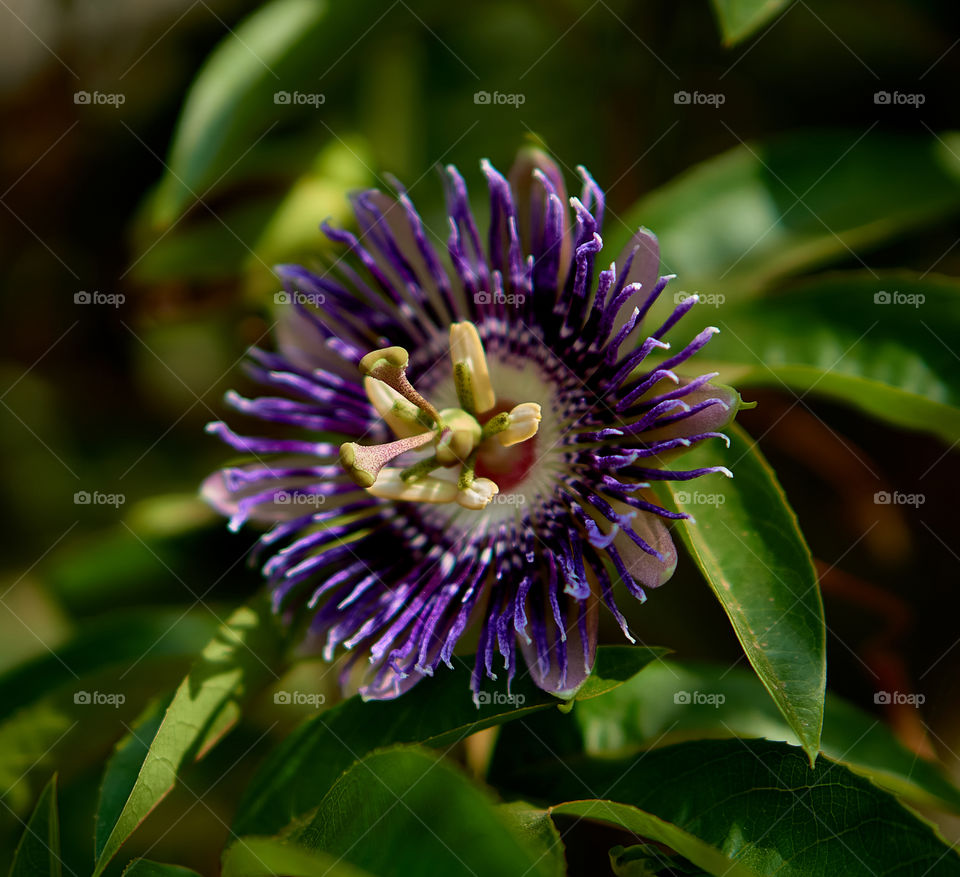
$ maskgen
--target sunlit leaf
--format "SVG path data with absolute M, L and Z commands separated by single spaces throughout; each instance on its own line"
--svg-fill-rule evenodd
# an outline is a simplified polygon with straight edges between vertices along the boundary
M 664 270 L 679 275 L 672 288 L 708 294 L 722 292 L 731 300 L 748 296 L 786 275 L 863 253 L 876 244 L 938 220 L 960 208 L 960 135 L 946 135 L 941 140 L 871 130 L 854 132 L 820 131 L 789 134 L 765 143 L 738 146 L 691 169 L 641 200 L 622 217 L 630 230 L 642 225 L 652 229 L 659 237 Z M 619 225 L 609 228 L 612 253 L 626 242 L 627 231 Z
M 490 693 L 489 702 L 476 707 L 468 689 L 472 656 L 452 670 L 425 680 L 398 700 L 363 703 L 357 696 L 315 717 L 290 734 L 266 760 L 242 798 L 233 829 L 239 835 L 273 833 L 317 804 L 338 775 L 356 759 L 377 748 L 397 743 L 421 743 L 433 746 L 450 746 L 475 732 L 557 706 L 558 701 L 537 688 L 528 677 L 515 679 L 509 698 L 501 688 Z M 614 646 L 599 648 L 594 673 L 576 695 L 580 699 L 597 696 L 623 683 L 665 652 L 660 648 Z
M 9 877 L 62 877 L 62 862 L 60 856 L 60 835 L 57 808 L 56 775 L 46 785 L 26 826 L 15 853 L 14 860 L 9 873 Z
M 466 875 L 498 877 L 530 875 L 560 875 L 557 858 L 543 854 L 541 837 L 533 840 L 527 831 L 518 829 L 514 813 L 497 808 L 487 793 L 478 788 L 435 753 L 411 748 L 394 748 L 365 756 L 334 783 L 315 811 L 286 834 L 290 843 L 331 854 L 376 874 L 433 875 Z
M 177 219 L 184 209 L 201 197 L 223 172 L 243 156 L 245 149 L 237 147 L 248 137 L 251 144 L 278 122 L 275 95 L 283 90 L 292 69 L 303 63 L 305 54 L 316 54 L 318 36 L 329 5 L 323 0 L 272 0 L 232 30 L 208 58 L 190 90 L 176 130 L 167 163 L 167 169 L 152 202 L 154 222 L 163 229 Z
M 810 281 L 786 293 L 740 305 L 718 307 L 715 323 L 721 330 L 704 351 L 704 369 L 715 362 L 725 378 L 741 389 L 751 386 L 787 387 L 798 396 L 814 394 L 843 402 L 887 422 L 934 433 L 952 444 L 960 435 L 960 361 L 957 353 L 960 336 L 960 282 L 952 278 L 886 272 L 878 277 L 863 273 L 830 275 Z
M 143 858 L 132 860 L 123 871 L 123 877 L 199 877 L 197 872 L 182 866 L 157 862 Z
M 100 856 L 136 781 L 152 743 L 162 722 L 170 699 L 164 699 L 151 704 L 132 726 L 130 731 L 118 744 L 107 764 L 101 784 L 95 824 L 94 851 L 96 857 Z M 154 864 L 145 860 L 138 860 L 141 864 L 137 872 Z
M 693 737 L 742 736 L 763 737 L 799 745 L 799 738 L 786 722 L 754 673 L 746 668 L 665 660 L 653 664 L 609 695 L 579 704 L 570 717 L 580 730 L 583 750 L 590 755 L 613 755 L 652 745 L 664 745 Z M 895 793 L 915 802 L 960 811 L 960 792 L 937 766 L 904 747 L 882 720 L 829 693 L 826 698 L 820 752 Z
M 733 45 L 753 34 L 786 8 L 791 0 L 711 0 L 714 11 L 720 25 L 726 45 Z
M 246 837 L 232 844 L 224 853 L 222 867 L 222 877 L 318 877 L 369 877 L 368 873 L 346 863 L 334 856 L 292 845 L 281 839 L 266 837 Z
M 108 754 L 111 746 L 127 732 L 124 723 L 132 721 L 150 698 L 174 685 L 215 628 L 211 614 L 154 609 L 118 612 L 84 624 L 77 635 L 48 653 L 15 669 L 0 678 L 0 791 L 11 813 L 23 813 L 38 792 L 37 781 L 55 769 L 76 771 Z M 10 815 L 0 809 L 0 818 Z
M 677 530 L 727 614 L 751 664 L 812 760 L 819 749 L 826 675 L 825 628 L 822 602 L 812 559 L 789 504 L 769 465 L 748 435 L 735 425 L 727 429 L 732 441 L 729 450 L 718 442 L 703 442 L 681 458 L 685 468 L 725 465 L 735 473 L 731 480 L 718 474 L 687 482 L 663 482 L 678 510 L 694 515 L 696 522 L 684 521 Z
M 180 685 L 153 740 L 126 801 L 98 856 L 95 874 L 100 874 L 123 843 L 152 810 L 173 788 L 182 765 L 198 752 L 208 730 L 229 703 L 240 699 L 277 677 L 281 644 L 277 622 L 266 599 L 257 599 L 254 603 L 236 610 L 206 647 L 200 659 Z

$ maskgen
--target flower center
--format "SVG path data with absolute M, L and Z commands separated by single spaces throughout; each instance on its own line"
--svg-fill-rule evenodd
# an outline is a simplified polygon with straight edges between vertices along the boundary
M 359 365 L 370 402 L 398 437 L 396 441 L 365 447 L 351 441 L 340 446 L 340 462 L 356 483 L 375 496 L 404 501 L 457 504 L 468 509 L 483 509 L 502 488 L 511 489 L 523 481 L 534 461 L 534 438 L 539 428 L 542 410 L 538 403 L 497 404 L 480 336 L 472 323 L 464 322 L 451 325 L 450 346 L 454 382 L 459 406 L 438 410 L 415 390 L 405 374 L 410 355 L 401 347 L 380 348 L 364 356 Z M 408 453 L 416 457 L 405 467 L 387 466 L 390 461 Z
M 532 436 L 529 440 L 506 446 L 500 442 L 488 441 L 479 448 L 475 471 L 477 476 L 493 480 L 503 493 L 511 493 L 524 482 L 536 460 L 537 436 Z M 490 415 L 508 413 L 516 407 L 512 402 L 501 401 Z

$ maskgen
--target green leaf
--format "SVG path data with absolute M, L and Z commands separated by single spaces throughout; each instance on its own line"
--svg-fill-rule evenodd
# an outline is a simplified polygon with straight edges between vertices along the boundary
M 337 858 L 317 851 L 307 850 L 276 838 L 262 837 L 246 837 L 229 846 L 223 857 L 222 877 L 369 877 L 368 873 L 345 863 Z
M 130 732 L 118 743 L 114 753 L 108 761 L 101 785 L 95 823 L 95 839 L 94 850 L 95 858 L 99 858 L 131 792 L 169 705 L 169 698 L 152 703 L 133 725 Z M 136 860 L 146 867 L 153 864 L 145 860 Z
M 17 847 L 8 877 L 62 877 L 62 864 L 60 856 L 60 836 L 57 810 L 56 775 L 54 775 L 44 788 Z
M 209 612 L 183 614 L 182 610 L 155 610 L 114 613 L 102 619 L 86 621 L 75 636 L 49 653 L 12 670 L 0 679 L 0 793 L 8 808 L 0 810 L 0 820 L 26 812 L 39 791 L 38 781 L 57 768 L 63 773 L 78 771 L 105 758 L 114 742 L 127 731 L 123 723 L 132 721 L 152 696 L 175 685 L 214 628 Z M 123 704 L 93 703 L 92 696 L 96 694 L 123 694 Z
M 464 875 L 500 877 L 528 875 L 557 875 L 556 859 L 543 856 L 540 842 L 530 844 L 528 832 L 518 832 L 508 814 L 496 808 L 486 792 L 475 786 L 435 753 L 412 748 L 394 748 L 367 755 L 335 782 L 314 812 L 286 833 L 290 842 L 331 854 L 376 874 L 431 875 Z
M 731 46 L 741 41 L 758 30 L 786 8 L 791 0 L 711 0 L 714 11 L 724 37 L 724 45 Z
M 544 874 L 554 874 L 560 877 L 566 874 L 566 862 L 562 838 L 553 821 L 547 812 L 521 800 L 497 806 L 500 815 L 516 834 L 524 839 L 525 843 L 535 850 L 541 863 L 540 872 Z
M 398 700 L 363 703 L 357 696 L 305 722 L 282 742 L 265 761 L 242 798 L 233 829 L 237 835 L 273 833 L 314 806 L 335 780 L 353 761 L 378 748 L 397 743 L 421 743 L 433 746 L 448 746 L 480 730 L 557 706 L 558 701 L 537 688 L 528 677 L 515 679 L 510 698 L 491 697 L 491 702 L 477 707 L 470 696 L 469 678 L 474 659 L 468 658 L 453 670 L 425 680 Z M 578 699 L 594 697 L 623 683 L 665 653 L 664 649 L 626 646 L 600 647 L 593 675 L 577 694 Z
M 678 274 L 674 287 L 706 293 L 724 292 L 731 301 L 755 292 L 783 276 L 850 256 L 902 233 L 937 221 L 960 206 L 960 134 L 945 135 L 941 140 L 872 130 L 868 133 L 824 131 L 789 134 L 762 144 L 742 145 L 698 165 L 641 200 L 623 216 L 630 230 L 642 225 L 654 230 L 659 239 L 665 270 Z M 627 238 L 620 228 L 611 232 L 611 251 L 617 253 Z
M 773 472 L 748 435 L 736 425 L 730 425 L 731 447 L 727 449 L 715 442 L 703 442 L 682 457 L 685 469 L 725 465 L 734 471 L 732 480 L 716 475 L 693 482 L 664 482 L 664 493 L 669 492 L 678 510 L 693 515 L 697 522 L 683 521 L 677 529 L 727 614 L 751 664 L 812 760 L 819 749 L 826 676 L 825 627 L 822 602 L 813 562 L 794 515 Z
M 286 89 L 286 81 L 306 54 L 315 58 L 320 48 L 317 42 L 328 5 L 324 0 L 274 0 L 256 11 L 234 29 L 207 59 L 190 90 L 175 132 L 167 163 L 167 169 L 155 193 L 152 206 L 155 223 L 162 228 L 169 226 L 235 162 L 243 156 L 244 150 L 276 124 L 278 106 L 274 101 L 275 94 Z
M 701 868 L 676 855 L 669 855 L 653 844 L 638 844 L 626 848 L 619 846 L 613 848 L 609 851 L 611 867 L 617 877 L 656 877 L 663 872 L 673 875 L 695 875 L 695 877 L 710 877 Z
M 143 858 L 138 858 L 131 861 L 123 871 L 123 877 L 199 877 L 197 872 L 182 866 L 157 862 Z
M 127 838 L 173 788 L 183 764 L 197 753 L 210 728 L 231 704 L 242 699 L 276 677 L 282 640 L 267 598 L 258 598 L 254 603 L 236 610 L 204 650 L 200 659 L 178 688 L 150 747 L 130 793 L 116 821 L 103 844 L 94 874 L 100 874 Z
M 617 825 L 667 845 L 710 873 L 759 877 L 808 877 L 812 874 L 836 875 L 924 874 L 930 877 L 950 877 L 960 874 L 960 857 L 944 843 L 933 827 L 872 783 L 824 757 L 811 769 L 800 749 L 771 741 L 733 739 L 689 742 L 647 752 L 627 760 L 571 760 L 568 771 L 557 771 L 555 764 L 541 771 L 530 793 L 555 800 L 586 784 L 602 792 L 604 799 L 573 801 L 550 808 L 551 814 L 590 818 Z
M 800 740 L 784 720 L 755 674 L 745 668 L 664 660 L 646 667 L 642 672 L 609 695 L 580 703 L 570 716 L 581 731 L 583 750 L 589 755 L 614 755 L 641 748 L 668 744 L 692 737 L 758 736 L 799 746 Z M 832 694 L 826 696 L 820 752 L 893 792 L 918 803 L 960 811 L 960 792 L 933 763 L 926 761 L 904 747 L 882 721 Z
M 960 338 L 960 281 L 950 278 L 889 272 L 877 277 L 859 273 L 843 273 L 818 278 L 784 294 L 718 310 L 717 326 L 722 330 L 705 349 L 706 358 L 741 389 L 748 386 L 786 387 L 799 394 L 813 393 L 843 402 L 894 425 L 930 431 L 952 444 L 960 435 L 960 365 L 956 352 Z

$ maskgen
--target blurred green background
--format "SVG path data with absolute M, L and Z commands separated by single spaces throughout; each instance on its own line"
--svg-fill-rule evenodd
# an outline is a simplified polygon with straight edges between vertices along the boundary
M 260 576 L 243 562 L 254 534 L 231 535 L 195 498 L 197 484 L 227 456 L 202 425 L 223 415 L 223 390 L 246 387 L 238 362 L 249 344 L 265 342 L 275 284 L 269 266 L 322 251 L 321 219 L 348 222 L 344 193 L 399 176 L 436 234 L 445 236 L 438 165 L 453 162 L 464 172 L 482 214 L 481 156 L 505 171 L 522 141 L 535 136 L 551 150 L 575 187 L 574 166 L 584 163 L 608 195 L 607 232 L 622 242 L 631 205 L 689 168 L 743 144 L 838 129 L 843 137 L 804 140 L 805 187 L 789 196 L 770 178 L 770 197 L 789 227 L 817 229 L 821 205 L 837 223 L 871 199 L 869 188 L 836 190 L 829 173 L 841 161 L 856 168 L 861 141 L 904 144 L 888 154 L 890 179 L 908 170 L 916 142 L 947 150 L 954 141 L 936 136 L 956 126 L 960 57 L 952 4 L 945 2 L 796 2 L 752 38 L 725 46 L 710 4 L 573 0 L 450 5 L 437 2 L 288 2 L 266 5 L 226 0 L 146 0 L 137 4 L 47 0 L 4 0 L 0 5 L 0 273 L 4 284 L 0 320 L 8 330 L 0 357 L 0 493 L 5 506 L 0 603 L 0 668 L 7 669 L 137 605 L 197 620 L 198 633 L 184 639 L 184 655 L 229 607 L 258 588 Z M 917 752 L 938 751 L 960 776 L 955 688 L 957 555 L 955 493 L 960 466 L 944 440 L 894 429 L 813 396 L 797 407 L 790 392 L 745 393 L 762 404 L 741 418 L 777 469 L 822 570 L 830 643 L 830 686 L 872 711 L 876 674 L 927 696 L 922 714 L 886 713 Z M 960 224 L 955 197 L 927 209 L 924 224 L 910 222 L 913 189 L 905 182 L 899 237 L 823 249 L 804 266 L 960 274 Z M 672 646 L 684 657 L 733 659 L 739 651 L 726 620 L 691 564 L 681 562 L 677 578 L 630 618 L 645 641 Z M 735 298 L 747 282 L 732 258 L 728 275 L 687 276 L 687 284 Z M 202 808 L 151 853 L 224 827 Z M 749 233 L 756 219 L 734 201 L 716 217 L 718 239 Z M 925 493 L 921 510 L 876 506 L 873 493 L 890 489 Z M 95 795 L 97 771 L 77 763 L 63 800 Z M 14 793 L 20 777 L 11 775 L 3 802 L 18 815 L 31 795 Z M 877 103 L 878 91 L 923 95 L 923 105 Z M 209 801 L 213 813 L 243 780 L 231 773 Z M 722 95 L 722 103 L 683 103 L 679 93 Z M 683 240 L 663 254 L 667 268 L 684 263 Z M 757 253 L 775 263 L 779 251 L 760 237 Z M 229 766 L 214 761 L 203 769 L 216 778 Z M 213 49 L 235 31 L 241 34 L 208 60 Z M 774 290 L 782 268 L 763 280 Z

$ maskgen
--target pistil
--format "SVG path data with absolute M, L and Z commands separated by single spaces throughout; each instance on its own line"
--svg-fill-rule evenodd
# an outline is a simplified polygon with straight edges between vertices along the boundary
M 476 467 L 488 442 L 490 451 L 529 440 L 538 432 L 542 408 L 535 402 L 526 402 L 488 418 L 482 426 L 480 419 L 495 408 L 496 400 L 480 336 L 472 322 L 453 323 L 450 330 L 450 350 L 454 380 L 460 407 L 438 410 L 415 389 L 405 374 L 410 355 L 402 346 L 377 349 L 363 357 L 359 365 L 369 401 L 398 438 L 386 444 L 363 446 L 349 441 L 340 447 L 340 462 L 352 479 L 375 497 L 413 502 L 442 503 L 455 502 L 467 509 L 484 509 L 499 491 L 497 482 L 476 475 Z M 386 466 L 389 462 L 409 452 L 425 449 L 432 442 L 434 452 L 403 467 Z

